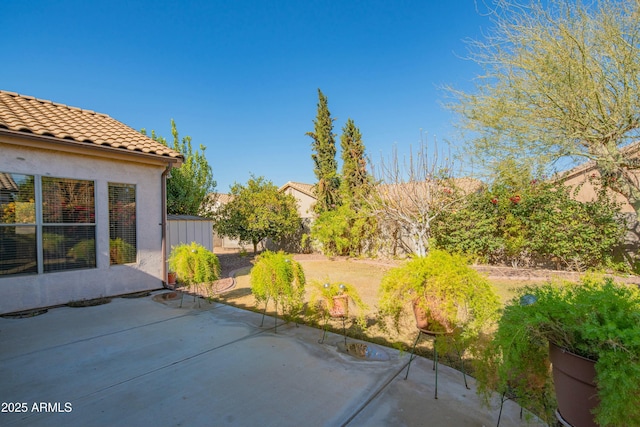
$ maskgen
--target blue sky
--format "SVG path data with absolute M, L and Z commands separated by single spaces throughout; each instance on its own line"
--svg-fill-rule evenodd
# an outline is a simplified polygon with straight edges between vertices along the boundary
M 473 0 L 356 1 L 352 0 L 204 0 L 200 1 L 4 0 L 0 5 L 0 49 L 4 55 L 0 71 L 0 89 L 104 113 L 138 130 L 146 128 L 170 139 L 170 120 L 174 118 L 181 136 L 191 135 L 194 144 L 205 144 L 207 158 L 212 167 L 219 192 L 227 192 L 234 182 L 246 183 L 251 174 L 262 176 L 279 186 L 289 181 L 315 183 L 310 138 L 304 134 L 313 130 L 319 87 L 328 98 L 338 144 L 342 127 L 350 116 L 359 128 L 369 156 L 375 161 L 390 155 L 395 145 L 401 154 L 420 144 L 420 129 L 441 142 L 448 139 L 455 146 L 460 143 L 454 136 L 452 115 L 442 107 L 446 95 L 438 88 L 446 84 L 469 89 L 479 70 L 475 64 L 466 60 L 465 38 L 478 38 L 491 24 Z

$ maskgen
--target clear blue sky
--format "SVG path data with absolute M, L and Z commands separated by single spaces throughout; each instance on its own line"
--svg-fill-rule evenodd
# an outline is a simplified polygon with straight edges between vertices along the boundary
M 208 0 L 194 1 L 126 0 L 3 0 L 0 4 L 0 49 L 3 59 L 0 69 L 0 89 L 104 113 L 138 130 L 146 128 L 170 139 L 170 120 L 174 118 L 181 136 L 190 135 L 194 143 L 206 145 L 206 155 L 213 169 L 218 192 L 227 192 L 234 182 L 245 183 L 252 172 L 280 186 L 288 181 L 315 183 L 309 137 L 304 134 L 313 130 L 319 87 L 328 98 L 338 145 L 340 132 L 349 116 L 359 126 L 367 152 L 375 161 L 390 155 L 395 144 L 401 154 L 420 143 L 420 128 L 441 140 L 458 143 L 453 135 L 453 116 L 442 107 L 446 95 L 438 88 L 446 83 L 468 89 L 479 70 L 475 64 L 462 58 L 466 55 L 465 38 L 479 38 L 482 29 L 490 28 L 489 19 L 477 10 L 475 0 L 334 0 Z

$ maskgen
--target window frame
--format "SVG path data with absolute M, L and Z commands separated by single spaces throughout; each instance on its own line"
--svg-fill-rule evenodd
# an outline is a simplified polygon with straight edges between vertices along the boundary
M 111 266 L 133 264 L 137 264 L 139 251 L 138 250 L 138 199 L 137 197 L 138 193 L 136 184 L 117 182 L 107 182 L 107 201 L 109 217 L 108 220 L 109 248 L 109 265 Z M 111 218 L 112 210 L 112 201 L 111 192 L 112 188 L 125 188 L 127 187 L 132 188 L 133 192 L 134 211 L 133 238 L 134 242 L 133 247 L 134 252 L 132 262 L 127 259 L 122 262 L 114 262 L 114 256 L 112 253 L 112 216 Z M 113 239 L 120 238 L 124 240 L 122 236 L 118 236 Z M 130 242 L 124 242 L 130 245 Z
M 35 272 L 32 271 L 25 273 L 1 274 L 0 278 L 5 278 L 29 275 L 39 275 L 51 273 L 75 271 L 79 270 L 98 269 L 98 219 L 98 181 L 94 179 L 86 179 L 25 173 L 4 171 L 0 171 L 2 173 L 13 175 L 20 175 L 34 178 L 35 223 L 0 223 L 0 227 L 7 227 L 26 226 L 35 227 L 35 243 L 36 261 L 37 267 Z M 58 223 L 44 222 L 44 210 L 43 179 L 62 180 L 91 183 L 93 188 L 92 201 L 93 222 L 69 222 L 65 221 Z M 44 233 L 45 227 L 87 227 L 93 236 L 93 265 L 56 269 L 45 271 L 44 240 Z
M 33 222 L 16 222 L 15 217 L 13 222 L 0 221 L 0 228 L 5 229 L 12 227 L 16 229 L 21 228 L 29 228 L 33 229 L 34 239 L 34 246 L 33 250 L 35 253 L 36 271 L 30 271 L 4 274 L 0 274 L 0 277 L 11 277 L 27 275 L 38 274 L 38 270 L 40 263 L 38 256 L 38 249 L 39 231 L 37 226 L 38 210 L 38 193 L 37 176 L 33 174 L 0 171 L 1 174 L 8 175 L 15 184 L 14 176 L 21 176 L 25 179 L 29 179 L 29 177 L 33 177 L 33 206 Z M 14 204 L 14 217 L 16 207 Z M 1 204 L 3 208 L 5 204 Z M 15 233 L 19 235 L 23 233 Z M 17 251 L 16 253 L 16 260 L 17 258 Z M 11 203 L 10 201 L 7 205 Z

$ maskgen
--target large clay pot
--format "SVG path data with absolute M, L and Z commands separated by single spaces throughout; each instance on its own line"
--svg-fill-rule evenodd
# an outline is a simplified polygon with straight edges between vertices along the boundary
M 419 304 L 419 299 L 413 300 L 413 308 L 416 325 L 417 329 L 425 331 L 429 331 L 429 319 L 425 311 Z
M 420 299 L 415 299 L 413 302 L 413 310 L 417 329 L 429 334 L 441 334 L 441 335 L 453 333 L 454 329 L 451 327 L 444 324 L 428 316 L 425 310 L 420 304 Z
M 597 427 L 592 412 L 599 404 L 595 379 L 595 361 L 577 355 L 550 343 L 550 360 L 552 364 L 552 368 L 554 383 L 558 405 L 559 421 L 567 423 L 575 427 Z

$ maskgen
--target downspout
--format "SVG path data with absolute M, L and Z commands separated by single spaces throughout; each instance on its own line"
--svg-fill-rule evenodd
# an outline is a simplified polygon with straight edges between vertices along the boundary
M 166 238 L 167 216 L 167 202 L 166 181 L 174 164 L 170 162 L 166 168 L 163 172 L 161 177 L 161 181 L 162 217 L 161 215 L 162 220 L 161 224 L 162 230 L 161 234 L 162 238 L 162 257 L 162 279 L 163 287 L 168 287 L 166 244 L 167 246 Z

